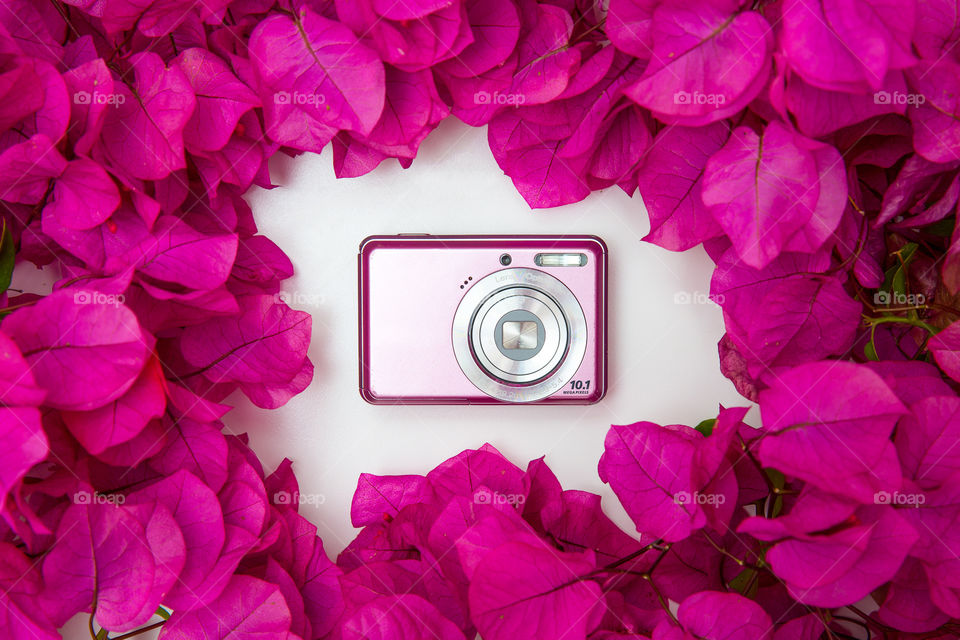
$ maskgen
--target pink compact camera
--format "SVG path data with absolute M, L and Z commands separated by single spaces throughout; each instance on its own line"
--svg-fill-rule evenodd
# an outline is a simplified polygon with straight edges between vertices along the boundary
M 420 234 L 371 237 L 361 242 L 359 258 L 359 312 L 360 394 L 372 404 L 588 404 L 600 401 L 606 390 L 606 301 L 607 249 L 602 240 L 593 236 L 437 236 Z

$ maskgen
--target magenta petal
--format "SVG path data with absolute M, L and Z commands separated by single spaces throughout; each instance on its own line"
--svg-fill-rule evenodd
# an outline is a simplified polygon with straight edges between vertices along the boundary
M 488 443 L 476 450 L 466 450 L 442 463 L 426 475 L 427 482 L 435 497 L 445 502 L 454 496 L 472 497 L 477 488 L 482 486 L 504 495 L 513 495 L 517 502 L 516 496 L 525 496 L 529 488 L 529 481 L 521 470 L 500 454 L 500 452 Z
M 152 284 L 158 281 L 180 285 L 194 289 L 214 289 L 224 283 L 229 276 L 237 251 L 238 239 L 235 233 L 206 234 L 196 230 L 177 217 L 164 215 L 157 219 L 153 232 L 125 254 L 108 263 L 108 267 L 114 264 L 133 264 L 140 275 L 149 277 Z
M 340 618 L 344 610 L 344 602 L 340 581 L 343 571 L 329 560 L 320 539 L 316 538 L 312 553 L 304 569 L 301 591 L 303 596 L 305 613 L 315 634 L 322 637 L 329 633 L 341 622 Z
M 933 355 L 938 366 L 951 378 L 956 381 L 960 381 L 960 322 L 954 322 L 929 339 L 927 347 Z
M 806 83 L 801 77 L 790 74 L 786 83 L 785 98 L 787 108 L 796 119 L 798 129 L 806 135 L 815 138 L 821 138 L 841 128 L 867 120 L 872 117 L 888 113 L 905 113 L 906 106 L 898 100 L 908 94 L 902 71 L 890 71 L 884 80 L 881 91 L 875 94 L 853 93 L 826 90 Z
M 754 312 L 741 339 L 753 359 L 760 360 L 749 367 L 751 374 L 758 377 L 777 367 L 795 365 L 822 359 L 832 355 L 844 355 L 852 346 L 861 318 L 862 306 L 850 297 L 837 277 L 822 276 L 789 278 L 775 283 L 763 297 L 755 301 Z
M 555 551 L 539 544 L 535 546 L 522 542 L 509 542 L 488 553 L 477 568 L 470 585 L 469 594 L 471 616 L 484 640 L 513 640 L 517 638 L 539 638 L 584 637 L 592 630 L 588 621 L 590 611 L 603 599 L 598 583 L 575 579 L 593 570 L 594 565 L 582 555 Z
M 108 404 L 89 411 L 63 411 L 61 415 L 67 427 L 88 452 L 96 455 L 109 448 L 131 440 L 144 428 L 149 421 L 162 415 L 166 406 L 163 373 L 158 361 L 152 358 L 144 368 L 135 382 L 125 394 Z
M 68 615 L 93 608 L 98 623 L 111 630 L 127 631 L 146 621 L 141 614 L 152 594 L 155 571 L 154 556 L 145 541 L 144 528 L 137 519 L 123 508 L 110 503 L 76 503 L 67 508 L 57 530 L 57 542 L 43 560 L 44 580 L 51 596 L 60 602 L 60 609 Z M 150 609 L 156 609 L 158 601 Z
M 671 542 L 683 540 L 706 524 L 705 513 L 692 497 L 698 488 L 693 485 L 691 473 L 696 443 L 703 436 L 691 428 L 681 425 L 660 426 L 648 421 L 623 426 L 615 425 L 608 431 L 604 445 L 604 452 L 599 462 L 599 474 L 602 481 L 609 483 L 640 532 Z
M 818 640 L 823 632 L 823 621 L 815 614 L 808 614 L 789 621 L 779 626 L 773 636 L 773 640 Z
M 243 114 L 260 103 L 253 91 L 235 77 L 225 62 L 209 51 L 197 47 L 185 50 L 177 57 L 176 64 L 183 72 L 196 94 L 196 106 L 184 130 L 184 141 L 190 150 L 212 151 L 221 149 L 226 145 Z
M 762 138 L 747 127 L 737 127 L 724 147 L 713 155 L 707 163 L 703 179 L 702 199 L 733 243 L 744 262 L 755 268 L 763 268 L 779 253 L 790 238 L 808 224 L 814 212 L 820 193 L 817 164 L 812 153 L 797 145 L 802 140 L 776 121 L 766 126 Z
M 104 61 L 100 57 L 66 71 L 63 77 L 72 100 L 70 115 L 70 122 L 67 134 L 68 139 L 77 154 L 86 156 L 99 138 L 107 110 L 115 108 L 118 94 L 114 92 L 114 80 Z
M 533 105 L 550 102 L 563 92 L 580 61 L 579 50 L 568 46 L 574 23 L 569 13 L 561 8 L 548 4 L 535 4 L 531 10 L 535 12 L 535 20 L 529 33 L 522 37 L 517 48 L 519 54 L 518 67 L 509 93 L 514 96 L 522 96 L 522 104 Z
M 913 125 L 913 142 L 918 153 L 931 162 L 952 162 L 960 159 L 960 124 L 957 120 L 960 113 L 960 64 L 944 58 L 933 64 L 922 62 L 908 71 L 908 81 L 916 94 L 924 98 L 923 102 L 909 108 L 908 114 Z
M 32 306 L 20 309 L 5 318 L 2 327 L 4 332 L 15 341 L 32 369 L 38 384 L 47 390 L 46 404 L 60 409 L 87 410 L 99 407 L 119 397 L 131 387 L 142 369 L 152 346 L 142 332 L 133 313 L 110 297 L 96 292 L 77 290 L 60 290 L 40 300 Z M 56 357 L 45 357 L 52 351 L 56 351 Z M 74 374 L 78 371 L 84 371 L 83 377 Z
M 904 68 L 915 62 L 910 44 L 915 18 L 915 3 L 910 0 L 896 0 L 884 3 L 875 3 L 864 0 L 841 2 L 834 0 L 790 0 L 783 5 L 781 46 L 789 63 L 809 84 L 830 90 L 853 92 L 879 89 L 888 70 Z
M 175 609 L 188 610 L 201 605 L 196 594 L 203 591 L 205 580 L 215 564 L 223 547 L 225 538 L 223 515 L 215 494 L 202 482 L 190 473 L 182 470 L 128 496 L 128 501 L 132 504 L 159 502 L 171 512 L 182 532 L 186 556 L 184 567 L 177 582 L 168 594 L 164 602 Z
M 825 361 L 801 365 L 777 377 L 770 388 L 759 395 L 763 424 L 768 433 L 759 444 L 759 458 L 763 464 L 812 483 L 822 489 L 872 504 L 876 491 L 898 489 L 900 481 L 899 466 L 889 438 L 898 418 L 906 410 L 879 375 L 860 365 L 836 361 Z
M 628 54 L 640 59 L 648 59 L 652 56 L 653 46 L 651 31 L 652 16 L 657 3 L 652 0 L 610 0 L 605 27 L 605 31 L 614 46 Z
M 740 110 L 760 92 L 770 70 L 771 27 L 760 14 L 750 11 L 733 13 L 719 3 L 693 7 L 667 3 L 659 5 L 654 11 L 651 29 L 653 44 L 651 61 L 642 78 L 626 90 L 627 95 L 639 104 L 650 109 L 657 118 L 669 124 L 703 125 L 720 120 Z
M 691 595 L 681 603 L 677 613 L 678 620 L 685 630 L 697 638 L 709 638 L 713 640 L 755 640 L 767 637 L 772 630 L 772 623 L 770 617 L 759 604 L 737 593 L 714 592 L 706 591 Z
M 68 162 L 64 171 L 55 181 L 52 200 L 44 209 L 44 215 L 53 215 L 60 225 L 73 229 L 88 229 L 103 223 L 120 205 L 120 195 L 115 183 L 100 165 L 86 158 L 81 158 Z
M 183 128 L 188 121 L 195 107 L 195 95 L 186 77 L 176 65 L 167 68 L 158 54 L 148 52 L 136 54 L 131 58 L 135 76 L 132 90 L 122 83 L 115 83 L 117 105 L 106 110 L 102 130 L 101 149 L 113 170 L 141 179 L 158 180 L 185 166 L 183 139 Z
M 834 607 L 853 603 L 868 595 L 872 590 L 891 579 L 897 571 L 910 548 L 917 538 L 917 534 L 907 521 L 889 506 L 872 506 L 860 508 L 858 514 L 861 525 L 831 536 L 824 541 L 814 540 L 809 541 L 789 540 L 782 542 L 769 551 L 767 557 L 774 572 L 786 582 L 792 596 L 801 602 L 815 606 Z
M 41 413 L 35 408 L 0 407 L 0 495 L 3 499 L 32 466 L 46 458 L 49 451 L 47 439 L 41 424 Z
M 277 586 L 250 576 L 236 575 L 231 578 L 221 595 L 204 607 L 188 612 L 175 611 L 160 634 L 161 640 L 188 640 L 201 637 L 210 640 L 256 640 L 266 638 L 285 639 L 290 628 L 291 620 L 290 611 L 282 594 Z
M 708 158 L 720 149 L 729 137 L 729 128 L 721 122 L 702 127 L 692 128 L 678 126 L 666 128 L 657 135 L 644 159 L 637 176 L 639 189 L 650 218 L 650 232 L 643 239 L 673 251 L 684 251 L 708 239 L 722 234 L 722 230 L 701 199 L 703 174 Z
M 144 527 L 146 542 L 154 556 L 156 570 L 150 596 L 137 619 L 148 620 L 156 610 L 156 602 L 163 602 L 168 592 L 175 583 L 185 563 L 185 543 L 179 527 L 169 510 L 160 503 L 142 503 L 125 507 Z
M 441 64 L 443 71 L 452 75 L 465 78 L 475 77 L 503 63 L 515 48 L 520 34 L 520 20 L 517 7 L 513 0 L 468 0 L 464 2 L 473 35 L 474 41 L 456 56 Z
M 260 91 L 268 133 L 274 141 L 297 148 L 319 152 L 338 130 L 343 129 L 368 134 L 379 119 L 384 103 L 384 66 L 373 51 L 359 41 L 346 26 L 323 17 L 304 7 L 298 15 L 296 22 L 287 16 L 273 15 L 259 24 L 250 37 L 250 51 L 256 73 L 262 85 Z
M 41 404 L 45 395 L 45 391 L 37 385 L 28 363 L 21 354 L 15 343 L 4 333 L 0 332 L 0 379 L 0 404 L 11 406 L 37 406 Z
M 839 154 L 833 147 L 793 134 L 774 122 L 764 132 L 762 142 L 748 129 L 738 128 L 742 140 L 731 136 L 731 141 L 708 162 L 704 183 L 703 200 L 731 238 L 744 260 L 753 267 L 762 268 L 780 251 L 815 252 L 832 238 L 847 206 L 847 181 Z M 740 153 L 746 149 L 741 143 L 748 141 L 748 145 L 760 143 L 762 152 L 755 147 L 748 154 L 756 170 L 723 163 L 744 162 Z M 813 180 L 808 185 L 795 180 L 801 174 Z M 775 212 L 769 209 L 764 220 L 764 207 L 776 207 Z
M 399 640 L 407 638 L 429 638 L 439 640 L 464 640 L 463 632 L 452 622 L 441 614 L 435 606 L 417 595 L 409 594 L 403 594 L 392 596 L 385 596 L 371 601 L 358 608 L 343 624 L 341 632 L 343 640 Z
M 239 316 L 212 319 L 204 323 L 186 328 L 181 336 L 180 347 L 186 361 L 197 369 L 184 375 L 190 376 L 201 374 L 213 383 L 235 382 L 253 385 L 283 385 L 295 383 L 304 369 L 311 328 L 309 314 L 289 308 L 273 296 L 244 296 L 238 300 L 243 308 Z M 269 393 L 252 398 L 266 404 Z
M 910 414 L 902 418 L 898 426 L 895 441 L 904 476 L 912 479 L 922 487 L 930 489 L 938 487 L 960 471 L 960 448 L 953 445 L 960 440 L 960 399 L 952 395 L 926 398 L 910 406 Z
M 406 505 L 421 501 L 427 496 L 426 477 L 416 475 L 394 476 L 380 476 L 364 473 L 360 475 L 351 506 L 351 521 L 354 527 L 360 527 L 394 517 Z
M 42 200 L 50 179 L 60 175 L 66 167 L 66 162 L 49 138 L 42 134 L 37 134 L 28 140 L 13 145 L 0 152 L 0 200 L 18 203 L 35 204 Z
M 147 462 L 152 468 L 165 475 L 171 475 L 181 468 L 202 479 L 212 491 L 219 491 L 226 481 L 228 448 L 220 429 L 219 423 L 201 423 L 185 417 L 181 417 L 175 420 L 165 419 L 166 443 L 163 449 Z
M 56 627 L 47 617 L 41 594 L 42 587 L 39 568 L 21 550 L 8 543 L 0 543 L 0 583 L 3 589 L 3 596 L 0 596 L 0 627 L 13 638 L 28 638 L 32 640 L 58 640 L 63 637 L 56 631 Z
M 921 562 L 909 557 L 891 581 L 889 589 L 876 615 L 879 621 L 896 629 L 914 633 L 922 633 L 935 630 L 950 619 L 948 615 L 938 609 L 931 599 L 925 571 Z

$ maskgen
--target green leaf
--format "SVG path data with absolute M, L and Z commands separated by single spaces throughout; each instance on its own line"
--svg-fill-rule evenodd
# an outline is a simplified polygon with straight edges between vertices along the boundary
M 864 353 L 867 359 L 873 361 L 879 361 L 879 359 L 874 342 L 871 339 L 864 347 Z
M 878 291 L 881 296 L 880 304 L 887 306 L 895 303 L 897 299 L 904 299 L 908 293 L 908 274 L 909 266 L 919 246 L 915 243 L 907 243 L 898 250 L 890 254 L 895 259 L 895 263 L 886 270 L 884 282 Z M 886 294 L 886 302 L 883 301 L 883 294 Z
M 729 588 L 751 599 L 755 595 L 758 588 L 758 581 L 753 579 L 757 574 L 756 570 L 749 568 L 744 568 L 729 584 Z M 746 590 L 749 589 L 753 593 L 747 593 Z
M 705 436 L 709 436 L 711 435 L 716 423 L 716 417 L 711 419 L 703 420 L 694 428 Z
M 9 288 L 15 263 L 15 249 L 11 233 L 4 219 L 0 233 L 0 293 L 4 292 Z
M 780 472 L 775 469 L 768 468 L 764 470 L 773 487 L 782 490 L 785 486 L 785 476 Z

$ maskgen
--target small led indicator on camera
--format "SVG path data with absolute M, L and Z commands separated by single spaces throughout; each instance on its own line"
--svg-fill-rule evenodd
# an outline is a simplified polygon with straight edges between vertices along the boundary
M 536 255 L 534 261 L 537 266 L 553 267 L 584 266 L 587 264 L 587 256 L 582 253 L 542 253 Z
M 510 265 L 512 261 L 512 257 L 508 254 L 502 254 L 500 257 L 500 261 L 501 265 L 506 266 Z

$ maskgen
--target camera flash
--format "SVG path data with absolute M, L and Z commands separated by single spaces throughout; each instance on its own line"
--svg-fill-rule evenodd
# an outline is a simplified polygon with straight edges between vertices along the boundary
M 539 266 L 554 267 L 581 266 L 585 266 L 587 262 L 587 256 L 582 253 L 540 253 L 535 256 L 535 264 Z

